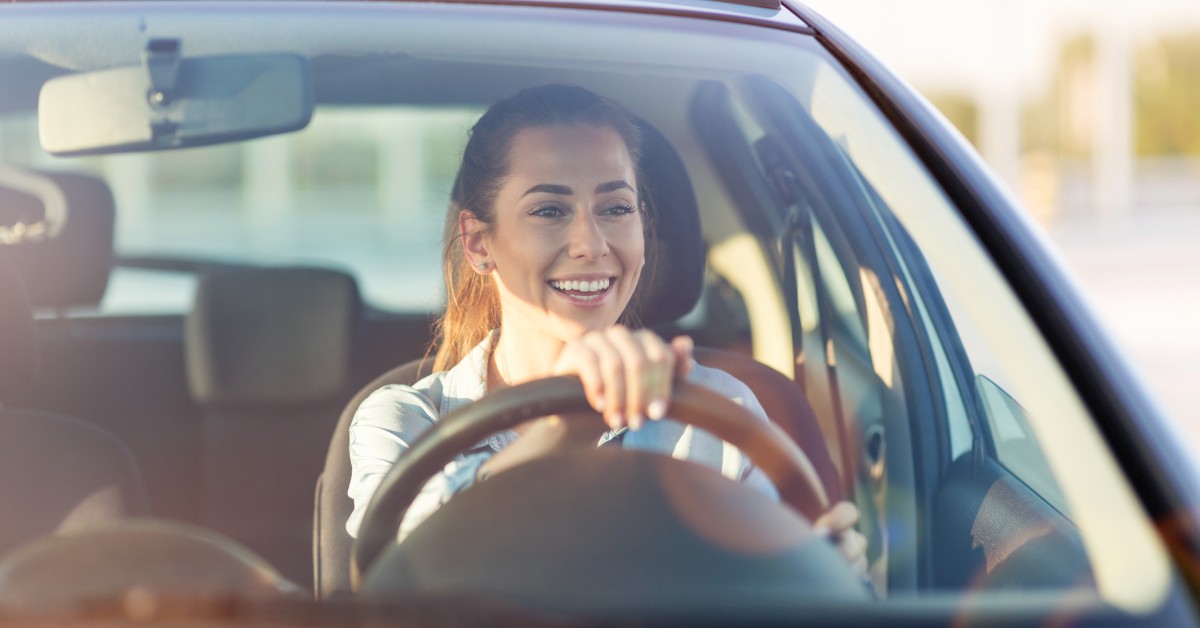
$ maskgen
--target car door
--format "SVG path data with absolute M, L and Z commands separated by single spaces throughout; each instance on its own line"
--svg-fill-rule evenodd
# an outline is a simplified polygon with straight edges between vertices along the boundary
M 763 159 L 764 166 L 783 170 L 771 178 L 791 182 L 792 194 L 781 188 L 794 220 L 800 221 L 795 247 L 807 263 L 796 280 L 810 285 L 820 343 L 804 342 L 824 349 L 824 380 L 843 439 L 843 471 L 877 542 L 878 555 L 887 546 L 889 584 L 926 588 L 1009 587 L 1029 588 L 1086 586 L 1092 583 L 1091 569 L 1081 541 L 1019 403 L 984 372 L 976 373 L 934 276 L 915 242 L 834 138 L 825 133 L 801 103 L 766 80 L 752 79 L 748 89 L 759 97 L 769 131 L 778 135 L 782 159 Z M 910 538 L 894 534 L 895 524 L 913 520 L 917 523 Z M 917 549 L 911 553 L 894 551 L 906 546 Z

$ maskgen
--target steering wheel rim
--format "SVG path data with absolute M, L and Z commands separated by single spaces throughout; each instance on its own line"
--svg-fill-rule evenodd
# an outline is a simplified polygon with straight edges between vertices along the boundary
M 358 590 L 363 577 L 393 539 L 401 521 L 424 484 L 464 449 L 471 447 L 490 435 L 538 417 L 558 414 L 570 416 L 596 415 L 587 402 L 581 381 L 576 376 L 560 376 L 530 382 L 495 392 L 448 415 L 427 430 L 393 466 L 381 482 L 366 509 L 351 558 L 352 589 Z M 805 453 L 774 423 L 761 421 L 742 406 L 704 387 L 677 381 L 670 404 L 670 416 L 677 421 L 703 429 L 738 448 L 772 480 L 783 503 L 811 521 L 827 510 L 829 503 L 818 474 Z

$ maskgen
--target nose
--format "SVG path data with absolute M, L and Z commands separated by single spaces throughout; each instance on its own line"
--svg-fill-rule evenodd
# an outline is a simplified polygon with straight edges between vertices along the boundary
M 607 239 L 596 217 L 590 212 L 581 212 L 570 227 L 568 246 L 568 255 L 574 258 L 591 259 L 598 259 L 607 255 L 609 249 Z

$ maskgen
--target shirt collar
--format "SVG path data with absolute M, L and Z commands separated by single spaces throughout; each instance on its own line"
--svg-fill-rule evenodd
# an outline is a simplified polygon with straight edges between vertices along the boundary
M 463 406 L 482 398 L 487 391 L 487 378 L 488 358 L 492 342 L 497 334 L 497 330 L 492 330 L 456 364 L 447 371 L 445 375 L 441 415 L 445 416 Z

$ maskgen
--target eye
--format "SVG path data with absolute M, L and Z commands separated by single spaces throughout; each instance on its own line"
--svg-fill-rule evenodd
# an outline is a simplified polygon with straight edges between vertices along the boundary
M 602 215 L 617 216 L 627 215 L 636 211 L 635 207 L 630 203 L 623 201 L 618 201 L 601 212 Z
M 555 204 L 538 205 L 531 210 L 528 215 L 541 218 L 557 218 L 563 216 L 565 213 L 562 208 Z

